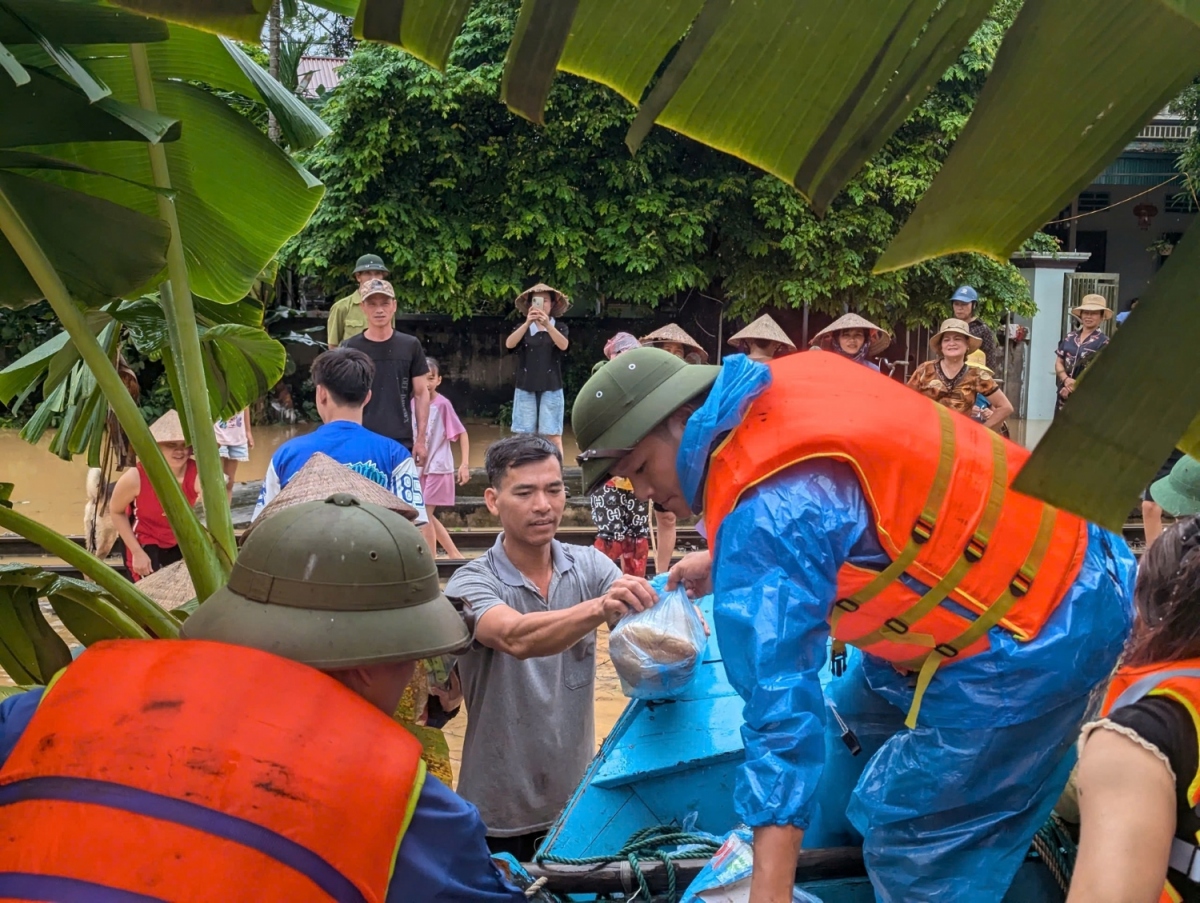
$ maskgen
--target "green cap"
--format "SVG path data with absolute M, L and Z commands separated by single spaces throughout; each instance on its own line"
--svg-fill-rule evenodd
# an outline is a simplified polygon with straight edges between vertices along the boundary
M 395 511 L 362 502 L 348 493 L 336 493 L 327 499 L 295 505 L 260 523 L 248 536 L 226 586 L 207 599 L 185 623 L 182 632 L 186 638 L 211 640 L 255 648 L 325 670 L 423 659 L 464 649 L 471 639 L 463 619 L 441 591 L 436 564 L 417 527 Z
M 1167 476 L 1153 483 L 1150 488 L 1150 496 L 1156 502 L 1169 514 L 1176 517 L 1196 515 L 1200 513 L 1200 462 L 1191 457 L 1182 457 L 1172 468 Z
M 379 271 L 385 274 L 390 273 L 380 256 L 373 254 L 367 254 L 360 257 L 357 261 L 354 271 L 355 274 L 370 271 Z
M 688 364 L 668 352 L 651 346 L 629 350 L 605 364 L 584 385 L 575 401 L 572 412 L 572 426 L 579 447 L 584 450 L 578 460 L 582 467 L 584 492 L 589 493 L 608 478 L 612 465 L 681 406 L 710 388 L 721 369 L 717 366 Z

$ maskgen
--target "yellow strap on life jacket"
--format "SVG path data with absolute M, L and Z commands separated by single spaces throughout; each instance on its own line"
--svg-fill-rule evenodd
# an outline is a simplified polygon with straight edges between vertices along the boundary
M 934 481 L 925 505 L 905 545 L 895 559 L 868 584 L 849 599 L 836 602 L 830 615 L 830 628 L 835 640 L 838 623 L 843 614 L 856 610 L 873 599 L 899 578 L 918 556 L 922 547 L 931 537 L 948 491 L 955 461 L 956 444 L 954 414 L 943 406 L 937 405 L 941 435 L 939 459 Z
M 861 649 L 882 640 L 894 640 L 934 648 L 935 642 L 931 636 L 910 633 L 909 625 L 919 621 L 945 600 L 964 578 L 972 565 L 981 559 L 1000 517 L 1007 486 L 1007 457 L 1003 442 L 998 434 L 992 433 L 993 474 L 986 506 L 978 528 L 960 557 L 941 580 L 934 585 L 905 611 L 890 619 L 878 629 L 854 641 Z
M 907 728 L 915 728 L 922 699 L 936 671 L 945 660 L 957 656 L 961 650 L 969 647 L 1002 620 L 1019 598 L 1026 594 L 1050 546 L 1058 510 L 1046 504 L 1043 509 L 1037 533 L 1025 561 L 1001 596 L 962 633 L 950 642 L 939 645 L 923 657 L 900 663 L 901 667 L 919 671 L 913 701 L 905 721 Z

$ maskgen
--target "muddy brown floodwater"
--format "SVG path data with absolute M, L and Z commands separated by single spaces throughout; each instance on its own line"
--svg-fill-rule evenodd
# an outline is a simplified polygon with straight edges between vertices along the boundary
M 83 512 L 86 501 L 86 456 L 79 456 L 69 463 L 47 451 L 51 437 L 46 435 L 36 448 L 22 440 L 16 429 L 0 429 L 0 482 L 13 482 L 15 486 L 12 499 L 17 511 L 42 523 L 61 533 L 78 534 L 83 533 Z M 315 428 L 316 424 L 306 423 L 294 425 L 268 425 L 252 427 L 256 446 L 250 451 L 250 461 L 240 465 L 236 479 L 240 482 L 260 480 L 264 477 L 272 454 L 286 440 Z M 470 463 L 472 467 L 482 467 L 487 446 L 508 433 L 495 424 L 466 421 L 470 444 Z M 578 451 L 572 436 L 564 436 L 567 462 L 572 464 Z

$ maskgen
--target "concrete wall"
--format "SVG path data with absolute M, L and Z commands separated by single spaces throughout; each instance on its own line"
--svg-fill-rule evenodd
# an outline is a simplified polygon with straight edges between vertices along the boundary
M 518 356 L 504 348 L 504 338 L 521 322 L 517 317 L 477 317 L 456 321 L 446 316 L 402 315 L 397 318 L 397 328 L 420 339 L 427 354 L 436 358 L 442 366 L 442 392 L 453 404 L 461 417 L 495 418 L 511 402 Z M 720 304 L 696 295 L 676 311 L 666 311 L 645 317 L 600 317 L 589 311 L 573 310 L 564 318 L 569 327 L 570 344 L 563 367 L 568 405 L 603 355 L 603 345 L 615 332 L 624 331 L 641 336 L 669 322 L 677 322 L 716 359 Z M 324 346 L 289 343 L 288 348 L 296 365 L 296 372 L 287 379 L 293 396 L 301 403 L 310 393 L 302 388 L 312 362 Z M 324 343 L 324 311 L 289 319 L 289 327 Z M 726 328 L 723 338 L 732 333 Z

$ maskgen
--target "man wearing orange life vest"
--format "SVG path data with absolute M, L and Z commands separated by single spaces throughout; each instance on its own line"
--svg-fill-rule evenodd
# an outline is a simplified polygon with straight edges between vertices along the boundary
M 419 742 L 391 718 L 418 660 L 459 649 L 470 639 L 462 619 L 440 591 L 436 566 L 418 531 L 399 514 L 341 493 L 283 510 L 251 531 L 226 587 L 207 600 L 185 624 L 183 641 L 124 640 L 96 643 L 56 677 L 51 687 L 7 699 L 0 714 L 0 899 L 72 901 L 166 901 L 285 903 L 470 901 L 516 903 L 526 898 L 491 864 L 478 811 L 425 771 Z
M 1109 675 L 1130 626 L 1133 559 L 1123 542 L 1105 531 L 1007 489 L 1028 453 L 977 424 L 880 375 L 831 355 L 794 355 L 765 365 L 734 355 L 720 367 L 684 366 L 662 352 L 641 348 L 608 363 L 583 386 L 572 412 L 586 489 L 612 474 L 630 479 L 636 494 L 683 516 L 702 512 L 711 552 L 687 557 L 671 574 L 700 593 L 715 591 L 715 624 L 730 681 L 745 700 L 744 759 L 734 791 L 737 810 L 756 833 L 752 903 L 789 902 L 797 851 L 808 829 L 824 841 L 861 839 L 877 897 L 887 903 L 943 900 L 1000 901 L 1069 774 L 1073 741 L 1091 689 Z M 829 694 L 866 704 L 878 736 L 848 803 L 818 789 L 825 764 L 825 702 L 818 676 L 833 638 L 835 674 L 846 667 L 846 645 L 857 647 L 846 674 L 831 683 Z M 839 711 L 853 729 L 858 714 L 846 706 Z

